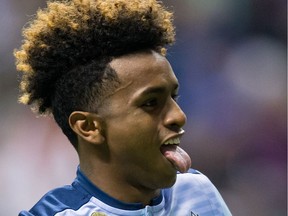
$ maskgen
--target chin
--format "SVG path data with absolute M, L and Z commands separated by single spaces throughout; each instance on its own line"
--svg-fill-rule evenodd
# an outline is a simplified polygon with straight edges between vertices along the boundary
M 168 188 L 172 187 L 175 183 L 176 182 L 176 178 L 171 182 L 170 181 L 170 185 L 169 183 L 166 187 L 163 188 Z
M 153 175 L 155 176 L 149 179 L 151 180 L 145 182 L 146 187 L 150 189 L 155 190 L 163 189 L 172 187 L 175 184 L 176 180 L 176 171 L 174 174 L 170 172 L 163 174 L 163 172 L 162 171 L 162 175 L 158 175 L 160 174 L 158 171 L 157 175 Z
M 177 175 L 177 171 L 175 171 L 172 175 L 172 173 L 168 176 L 165 177 L 164 181 L 161 182 L 165 184 L 161 184 L 164 185 L 160 188 L 167 188 L 171 187 L 175 184 L 177 176 L 176 173 Z

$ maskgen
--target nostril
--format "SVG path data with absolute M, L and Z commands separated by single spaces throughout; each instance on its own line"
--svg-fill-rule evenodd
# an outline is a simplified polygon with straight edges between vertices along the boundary
M 178 133 L 182 131 L 184 129 L 180 128 L 182 127 L 177 124 L 172 124 L 168 126 L 169 129 L 174 132 Z

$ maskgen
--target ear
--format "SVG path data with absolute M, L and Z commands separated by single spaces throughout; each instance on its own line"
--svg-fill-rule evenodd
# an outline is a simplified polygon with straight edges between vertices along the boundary
M 105 141 L 105 137 L 103 136 L 102 131 L 101 118 L 95 114 L 94 114 L 87 112 L 77 111 L 75 111 L 70 114 L 69 119 L 69 124 L 72 130 L 79 136 L 86 141 L 90 143 L 97 144 L 101 144 Z

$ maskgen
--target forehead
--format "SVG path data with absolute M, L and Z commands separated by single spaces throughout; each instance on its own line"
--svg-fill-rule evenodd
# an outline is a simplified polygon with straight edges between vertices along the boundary
M 168 61 L 165 57 L 158 53 L 153 51 L 148 51 L 126 55 L 115 59 L 111 61 L 110 65 L 116 72 L 121 82 L 120 88 L 133 87 L 135 91 L 137 88 L 144 88 L 148 86 L 159 85 L 178 85 L 177 79 Z

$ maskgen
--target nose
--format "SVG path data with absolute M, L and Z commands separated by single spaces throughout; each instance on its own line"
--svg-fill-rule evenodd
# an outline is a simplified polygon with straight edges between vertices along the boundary
M 180 128 L 182 128 L 185 124 L 187 119 L 185 114 L 177 103 L 176 101 L 172 100 L 171 101 L 167 107 L 164 120 L 164 125 L 171 130 L 176 131 L 174 132 L 179 132 Z

